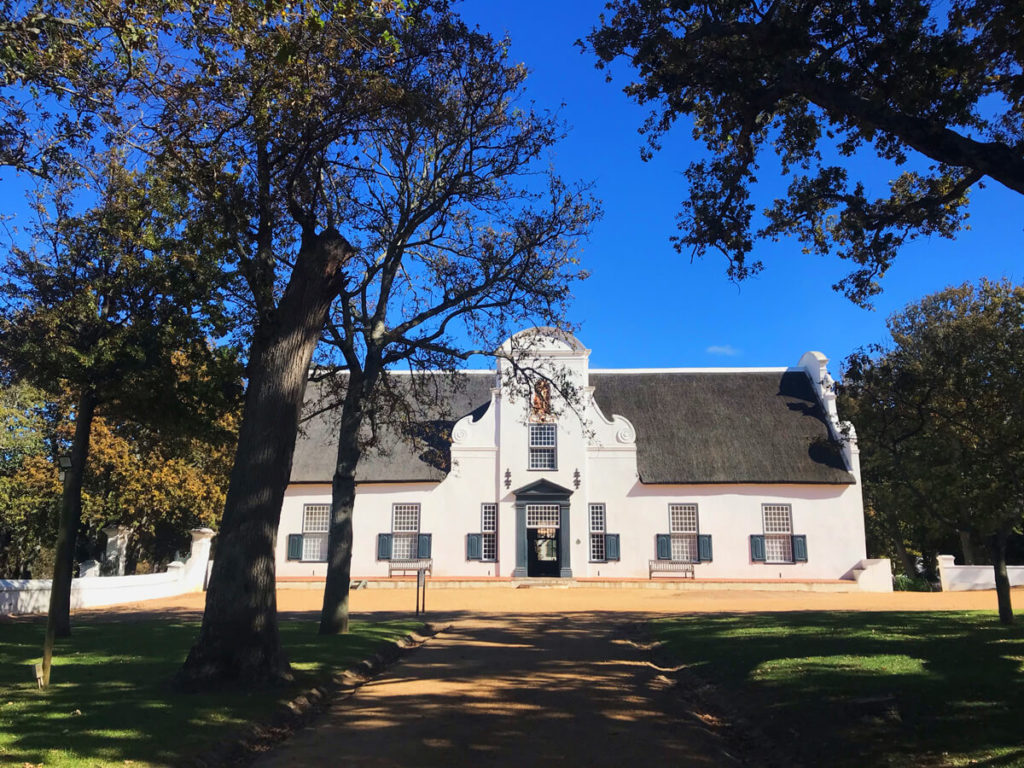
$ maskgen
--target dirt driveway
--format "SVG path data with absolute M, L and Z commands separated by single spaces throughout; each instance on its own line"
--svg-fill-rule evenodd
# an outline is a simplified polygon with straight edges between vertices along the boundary
M 656 667 L 638 629 L 639 622 L 658 614 L 707 611 L 860 610 L 933 610 L 995 607 L 992 593 L 898 594 L 889 595 L 615 589 L 508 589 L 434 590 L 426 595 L 432 620 L 453 621 L 452 628 L 432 640 L 256 763 L 259 768 L 324 765 L 383 766 L 608 766 L 737 766 L 731 747 L 672 691 L 671 671 Z M 366 590 L 353 593 L 353 610 L 391 613 L 407 609 L 415 597 L 407 590 Z M 319 591 L 306 595 L 295 592 L 282 596 L 281 609 L 318 608 L 322 595 Z
M 996 610 L 995 591 L 916 593 L 831 593 L 764 591 L 651 589 L 638 587 L 604 588 L 582 587 L 569 588 L 549 587 L 516 588 L 504 587 L 461 589 L 427 588 L 426 605 L 429 619 L 498 614 L 562 613 L 605 611 L 652 614 L 676 614 L 710 612 L 741 612 L 811 610 L 897 611 L 940 610 Z M 123 619 L 129 616 L 161 615 L 201 616 L 205 599 L 203 592 L 181 596 L 75 612 L 82 617 Z M 375 615 L 413 613 L 416 592 L 412 589 L 358 589 L 351 593 L 351 608 L 354 618 L 372 619 Z M 278 611 L 288 614 L 319 613 L 323 598 L 322 589 L 278 589 Z M 1018 608 L 1024 604 L 1024 588 L 1015 588 L 1012 601 Z
M 575 613 L 568 618 L 564 615 L 492 616 L 486 619 L 462 619 L 331 710 L 256 763 L 257 768 L 340 765 L 361 767 L 406 766 L 488 766 L 516 768 L 523 766 L 605 766 L 619 768 L 632 765 L 701 766 L 733 765 L 718 738 L 705 731 L 697 720 L 675 709 L 669 695 L 670 681 L 651 664 L 626 615 L 609 624 L 607 614 Z

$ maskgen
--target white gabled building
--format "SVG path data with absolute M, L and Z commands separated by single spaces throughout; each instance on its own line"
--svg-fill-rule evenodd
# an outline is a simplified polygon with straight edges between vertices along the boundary
M 425 420 L 405 433 L 419 433 L 413 442 L 392 430 L 358 464 L 352 578 L 387 578 L 400 561 L 429 559 L 433 578 L 540 577 L 626 579 L 687 575 L 691 563 L 695 579 L 776 580 L 849 580 L 862 590 L 891 590 L 888 561 L 866 561 L 859 460 L 851 429 L 843 436 L 824 356 L 810 351 L 792 368 L 603 370 L 588 368 L 589 352 L 575 337 L 548 329 L 532 329 L 516 336 L 531 340 L 531 364 L 563 378 L 583 393 L 575 409 L 546 404 L 504 391 L 508 363 L 499 356 L 496 371 L 470 371 L 443 378 L 445 418 Z M 310 420 L 298 443 L 279 528 L 277 574 L 282 581 L 325 577 L 326 533 L 336 441 L 328 414 Z

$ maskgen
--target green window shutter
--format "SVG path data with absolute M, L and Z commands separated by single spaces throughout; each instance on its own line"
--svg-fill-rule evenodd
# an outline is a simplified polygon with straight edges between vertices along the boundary
M 619 534 L 605 534 L 606 560 L 609 561 L 620 561 L 620 547 Z
M 712 543 L 712 537 L 708 534 L 700 534 L 698 537 L 698 558 L 700 562 L 711 562 L 713 558 Z
M 764 535 L 750 535 L 750 546 L 751 560 L 754 562 L 766 562 L 765 545 Z
M 656 547 L 657 559 L 662 560 L 671 560 L 671 540 L 669 534 L 656 534 Z
M 291 561 L 296 560 L 302 560 L 303 538 L 302 534 L 289 534 L 288 537 L 287 556 L 287 560 Z
M 807 562 L 808 558 L 807 552 L 806 535 L 794 535 L 792 538 L 792 547 L 793 557 L 795 562 Z
M 482 534 L 476 533 L 467 534 L 466 543 L 466 560 L 482 560 Z
M 431 558 L 432 540 L 432 534 L 418 534 L 418 540 L 417 557 L 423 559 Z
M 377 539 L 377 560 L 390 560 L 392 553 L 392 533 L 379 533 Z

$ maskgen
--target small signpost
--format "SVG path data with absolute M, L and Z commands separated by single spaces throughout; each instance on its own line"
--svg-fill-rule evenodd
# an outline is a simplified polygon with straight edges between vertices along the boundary
M 426 569 L 422 568 L 417 570 L 416 589 L 416 610 L 415 615 L 418 616 L 425 613 L 426 572 Z

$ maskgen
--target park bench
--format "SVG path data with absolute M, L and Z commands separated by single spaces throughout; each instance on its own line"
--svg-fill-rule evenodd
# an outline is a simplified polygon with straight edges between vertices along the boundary
M 432 571 L 432 558 L 420 558 L 422 559 L 399 560 L 393 559 L 388 561 L 388 572 L 389 578 L 397 573 L 415 573 L 421 570 L 424 570 L 429 573 Z
M 653 579 L 654 573 L 679 573 L 685 578 L 694 578 L 694 564 L 691 562 L 677 561 L 661 559 L 649 560 L 649 579 Z

